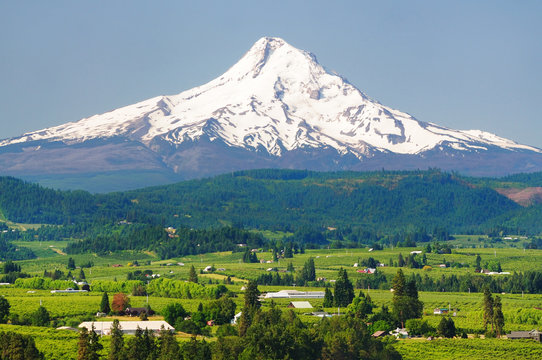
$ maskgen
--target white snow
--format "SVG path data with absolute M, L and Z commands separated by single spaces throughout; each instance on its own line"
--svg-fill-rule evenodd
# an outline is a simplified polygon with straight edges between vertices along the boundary
M 373 151 L 381 151 L 405 154 L 418 154 L 447 143 L 452 149 L 464 151 L 482 151 L 488 146 L 496 146 L 510 150 L 542 151 L 536 148 L 516 143 L 493 134 L 477 130 L 459 131 L 420 121 L 405 113 L 382 105 L 372 100 L 342 78 L 324 69 L 312 54 L 295 48 L 280 38 L 265 38 L 259 39 L 240 60 L 222 75 L 208 83 L 173 96 L 160 96 L 105 113 L 62 125 L 22 135 L 21 137 L 0 141 L 0 146 L 36 140 L 56 140 L 71 144 L 91 139 L 124 136 L 148 145 L 156 137 L 178 144 L 188 139 L 195 140 L 205 135 L 212 139 L 220 138 L 230 146 L 252 149 L 262 147 L 272 154 L 280 157 L 284 149 L 333 147 L 341 154 L 351 153 L 361 158 Z

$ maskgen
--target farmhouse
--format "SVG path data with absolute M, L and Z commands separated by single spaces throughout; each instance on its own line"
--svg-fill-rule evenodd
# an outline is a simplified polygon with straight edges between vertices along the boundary
M 146 329 L 158 335 L 162 328 L 173 333 L 175 329 L 165 321 L 120 321 L 119 324 L 123 334 L 128 335 L 135 335 L 137 329 L 146 330 Z M 94 325 L 94 331 L 99 335 L 110 335 L 113 322 L 111 321 L 106 321 L 102 322 L 83 322 L 77 327 L 82 328 L 86 328 L 90 331 Z
M 434 315 L 439 315 L 448 314 L 449 310 L 448 308 L 435 308 L 434 311 Z
M 153 315 L 155 313 L 154 312 L 151 308 L 150 310 L 144 307 L 129 307 L 125 309 L 125 314 L 129 316 L 140 316 L 141 314 L 145 314 L 149 316 Z
M 311 309 L 313 308 L 309 301 L 295 301 L 289 303 L 288 308 L 305 309 Z
M 377 271 L 376 270 L 375 268 L 364 268 L 366 269 L 358 270 L 357 271 L 358 273 L 373 274 Z
M 537 330 L 533 330 L 529 331 L 513 331 L 509 334 L 507 334 L 507 338 L 510 339 L 532 339 L 539 342 L 542 342 L 542 332 L 541 332 Z
M 325 293 L 322 291 L 308 291 L 288 290 L 281 290 L 277 292 L 269 292 L 263 297 L 267 299 L 278 298 L 324 298 Z

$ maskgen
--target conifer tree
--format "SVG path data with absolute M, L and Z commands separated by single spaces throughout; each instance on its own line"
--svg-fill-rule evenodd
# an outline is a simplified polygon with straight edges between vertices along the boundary
M 418 298 L 418 294 L 415 282 L 413 279 L 407 283 L 403 273 L 401 269 L 398 269 L 397 273 L 392 281 L 393 295 L 392 304 L 393 314 L 395 317 L 403 327 L 406 320 L 420 317 L 423 310 L 423 303 Z
M 398 258 L 397 266 L 400 267 L 401 267 L 405 266 L 405 262 L 403 257 L 401 253 L 399 253 Z
M 497 295 L 494 300 L 493 307 L 493 321 L 495 328 L 495 332 L 497 336 L 498 337 L 499 337 L 503 334 L 504 328 L 504 318 L 502 310 L 502 304 L 500 296 Z
M 244 298 L 244 307 L 246 308 L 253 309 L 257 309 L 261 306 L 259 299 L 260 292 L 255 281 L 250 280 L 246 286 L 246 288 Z
M 192 264 L 191 267 L 189 271 L 189 276 L 188 280 L 189 282 L 198 283 L 198 279 L 195 268 Z
M 491 326 L 491 333 L 493 333 L 494 329 L 494 318 L 493 305 L 494 307 L 492 295 L 488 287 L 487 286 L 484 290 L 483 307 L 483 324 L 485 332 L 487 333 L 488 324 L 492 325 Z
M 78 346 L 77 360 L 99 360 L 100 357 L 98 353 L 103 347 L 99 342 L 99 338 L 94 329 L 93 325 L 91 331 L 88 331 L 85 327 L 81 328 L 79 335 Z
M 111 330 L 111 339 L 110 348 L 108 356 L 108 360 L 122 360 L 126 359 L 124 355 L 124 342 L 123 333 L 121 329 L 120 324 L 118 319 L 114 319 Z
M 171 332 L 162 327 L 158 341 L 158 360 L 171 360 L 180 358 L 180 348 L 175 338 Z
M 334 301 L 333 295 L 330 289 L 326 287 L 325 292 L 323 304 L 322 306 L 325 308 L 328 308 L 333 307 Z
M 74 259 L 70 257 L 68 260 L 67 268 L 70 270 L 74 270 L 76 268 Z
M 6 298 L 0 295 L 0 324 L 4 324 L 7 323 L 8 318 L 10 311 L 11 306 Z
M 293 262 L 289 262 L 287 267 L 287 271 L 290 272 L 295 272 L 295 269 L 292 263 Z
M 340 267 L 338 277 L 335 283 L 334 300 L 335 306 L 346 307 L 351 303 L 354 298 L 354 291 L 352 283 L 349 281 L 346 270 Z
M 100 312 L 107 314 L 109 314 L 111 311 L 109 300 L 107 292 L 104 292 L 102 296 L 101 302 L 100 305 Z

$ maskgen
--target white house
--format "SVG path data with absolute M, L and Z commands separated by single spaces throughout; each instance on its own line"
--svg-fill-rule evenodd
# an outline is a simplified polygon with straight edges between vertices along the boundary
M 165 321 L 120 321 L 119 324 L 123 334 L 130 335 L 134 335 L 137 329 L 145 330 L 147 329 L 158 335 L 162 328 L 173 333 L 175 329 Z M 106 321 L 102 322 L 83 322 L 77 327 L 82 328 L 86 328 L 90 331 L 93 325 L 94 327 L 94 331 L 99 335 L 110 335 L 113 322 L 111 321 Z

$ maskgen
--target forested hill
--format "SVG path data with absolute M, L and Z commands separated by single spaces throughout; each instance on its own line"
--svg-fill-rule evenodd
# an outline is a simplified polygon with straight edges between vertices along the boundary
M 18 222 L 60 224 L 86 222 L 127 220 L 164 226 L 203 228 L 231 225 L 240 227 L 279 230 L 294 230 L 304 227 L 356 227 L 385 232 L 394 232 L 409 228 L 445 228 L 452 232 L 479 231 L 497 227 L 502 227 L 539 234 L 542 230 L 542 225 L 536 220 L 541 212 L 540 206 L 522 207 L 490 188 L 482 182 L 435 170 L 408 172 L 343 172 L 323 173 L 293 170 L 254 170 L 238 172 L 206 179 L 187 181 L 175 184 L 119 193 L 95 195 L 80 191 L 65 192 L 47 189 L 12 178 L 0 178 L 0 209 L 7 219 Z
M 148 213 L 162 214 L 175 225 L 204 226 L 215 226 L 224 222 L 250 228 L 293 230 L 303 226 L 333 227 L 342 226 L 356 226 L 386 232 L 413 226 L 431 228 L 444 227 L 454 231 L 464 231 L 490 224 L 493 220 L 519 209 L 518 205 L 488 187 L 473 187 L 461 178 L 451 174 L 438 171 L 396 172 L 381 172 L 361 173 L 353 172 L 323 173 L 290 170 L 257 170 L 239 172 L 208 179 L 190 181 L 156 188 L 127 192 L 129 197 L 137 200 L 138 205 Z

